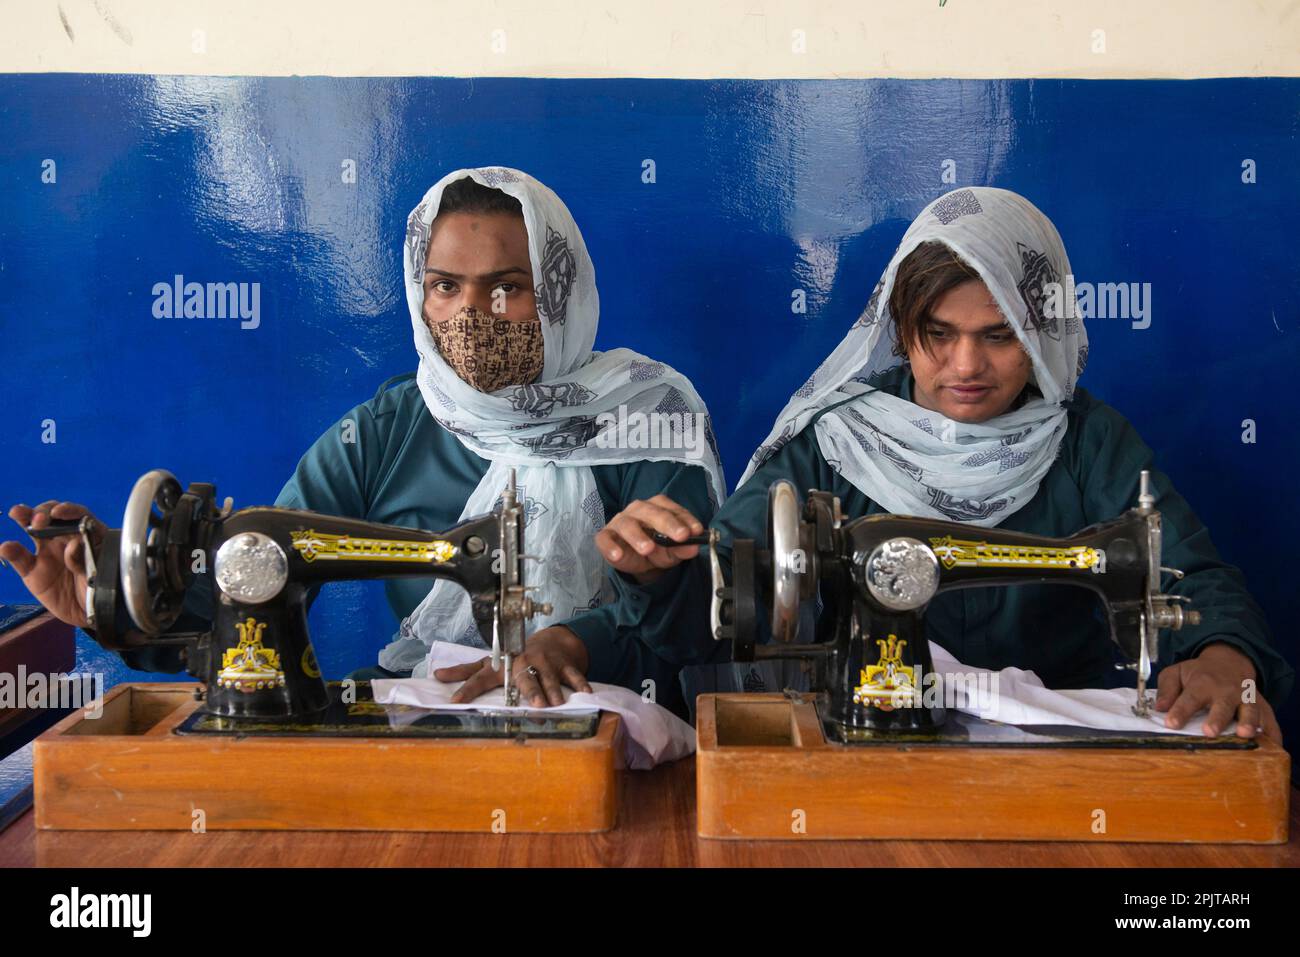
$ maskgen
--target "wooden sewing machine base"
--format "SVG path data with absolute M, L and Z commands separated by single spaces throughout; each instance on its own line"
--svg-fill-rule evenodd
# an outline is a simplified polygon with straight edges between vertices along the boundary
M 706 694 L 697 699 L 697 778 L 698 832 L 701 837 L 735 839 L 851 839 L 1072 841 L 1281 844 L 1288 840 L 1290 756 L 1274 741 L 1261 737 L 1258 747 L 1157 747 L 1117 747 L 1093 740 L 1082 746 L 1008 746 L 949 741 L 941 745 L 893 740 L 863 745 L 828 742 L 812 696 L 789 698 L 779 694 Z M 983 722 L 994 729 L 1024 734 L 1010 726 Z
M 127 683 L 106 693 L 101 717 L 93 718 L 82 708 L 42 734 L 33 744 L 35 827 L 84 830 L 199 830 L 310 830 L 449 831 L 523 833 L 605 832 L 614 826 L 617 806 L 615 751 L 618 716 L 602 712 L 593 735 L 583 738 L 332 736 L 257 734 L 177 734 L 200 706 L 192 683 Z

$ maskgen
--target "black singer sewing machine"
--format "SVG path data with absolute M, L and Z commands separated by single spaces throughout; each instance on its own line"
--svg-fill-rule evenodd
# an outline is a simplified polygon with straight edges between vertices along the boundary
M 713 590 L 711 627 L 716 640 L 731 640 L 734 662 L 793 657 L 808 662 L 814 690 L 823 694 L 819 707 L 828 729 L 842 741 L 881 737 L 858 732 L 935 732 L 947 719 L 946 709 L 922 688 L 933 669 L 924 624 L 925 609 L 934 596 L 950 589 L 1040 583 L 1067 584 L 1094 590 L 1103 603 L 1112 639 L 1137 675 L 1137 715 L 1150 713 L 1146 687 L 1157 652 L 1158 631 L 1199 623 L 1199 613 L 1185 607 L 1186 597 L 1161 593 L 1161 573 L 1181 579 L 1182 571 L 1161 567 L 1161 523 L 1143 471 L 1138 505 L 1118 518 L 1059 539 L 911 516 L 879 515 L 845 522 L 837 499 L 826 492 L 810 491 L 801 511 L 796 489 L 785 480 L 769 488 L 766 549 L 749 540 L 737 540 L 732 550 L 732 585 L 726 584 L 716 552 L 716 531 L 710 538 Z M 819 590 L 829 605 L 822 625 L 830 634 L 828 641 L 794 644 L 802 603 L 816 598 Z M 758 644 L 760 603 L 768 615 L 773 642 Z
M 549 614 L 549 604 L 534 602 L 524 581 L 523 523 L 512 476 L 496 510 L 441 532 L 430 532 L 293 509 L 260 507 L 232 511 L 231 500 L 217 508 L 215 485 L 194 482 L 184 491 L 171 473 L 154 469 L 138 479 L 128 500 L 121 529 L 93 528 L 94 518 L 60 522 L 28 533 L 47 538 L 76 529 L 84 540 L 88 577 L 85 607 L 90 629 L 101 646 L 117 652 L 149 645 L 183 644 L 187 670 L 205 684 L 203 712 L 223 718 L 301 721 L 326 710 L 332 704 L 307 631 L 307 594 L 311 586 L 341 580 L 411 577 L 447 578 L 469 592 L 473 615 L 497 670 L 505 668 L 507 704 L 519 703 L 510 668 L 511 658 L 524 650 L 525 623 L 536 614 Z M 216 598 L 211 631 L 167 633 L 182 611 L 185 594 L 196 578 L 195 567 L 212 569 Z
M 688 543 L 709 545 L 713 585 L 711 624 L 715 639 L 731 641 L 732 660 L 791 659 L 802 661 L 812 692 L 704 694 L 697 699 L 697 800 L 700 836 L 719 838 L 875 838 L 996 840 L 1285 842 L 1287 832 L 1289 759 L 1275 741 L 1176 735 L 1153 726 L 1150 732 L 1007 724 L 951 707 L 942 683 L 961 676 L 935 676 L 924 625 L 927 606 L 939 592 L 967 587 L 1049 583 L 1088 588 L 1100 597 L 1113 641 L 1137 677 L 1136 715 L 1150 715 L 1147 687 L 1162 631 L 1200 622 L 1183 597 L 1162 592 L 1161 576 L 1182 574 L 1161 566 L 1161 521 L 1144 471 L 1136 508 L 1062 540 L 917 517 L 882 515 L 846 520 L 832 495 L 811 490 L 801 508 L 795 487 L 780 481 L 769 490 L 766 548 L 749 539 L 733 542 L 731 583 L 723 576 L 716 531 Z M 817 643 L 796 642 L 801 607 L 820 595 L 823 605 Z M 760 641 L 765 613 L 773 641 Z
M 87 552 L 87 627 L 102 646 L 113 650 L 181 644 L 187 669 L 203 683 L 125 683 L 106 693 L 100 709 L 80 710 L 37 738 L 34 753 L 35 803 L 39 828 L 190 829 L 193 809 L 202 808 L 206 828 L 249 829 L 583 832 L 608 830 L 616 820 L 618 716 L 605 711 L 553 712 L 492 707 L 427 709 L 374 701 L 369 682 L 325 682 L 306 626 L 309 589 L 330 581 L 403 577 L 449 579 L 468 592 L 474 620 L 498 670 L 505 669 L 505 704 L 519 704 L 510 661 L 524 650 L 527 621 L 551 608 L 533 598 L 524 573 L 523 512 L 512 476 L 495 510 L 436 533 L 293 509 L 216 507 L 214 485 L 195 483 L 184 490 L 169 472 L 154 469 L 134 484 L 120 530 L 101 526 L 91 517 L 28 531 L 38 538 L 80 533 Z M 211 574 L 215 603 L 209 630 L 179 633 L 172 629 L 199 574 Z

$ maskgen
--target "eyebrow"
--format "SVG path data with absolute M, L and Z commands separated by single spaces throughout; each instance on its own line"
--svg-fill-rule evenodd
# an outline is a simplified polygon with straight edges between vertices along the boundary
M 995 331 L 999 331 L 1004 329 L 1009 332 L 1013 331 L 1005 321 L 998 322 L 989 324 L 973 331 L 979 333 L 985 333 Z M 942 327 L 945 329 L 955 329 L 953 324 L 930 316 L 926 318 L 929 325 Z
M 489 281 L 515 274 L 530 276 L 530 272 L 520 267 L 516 266 L 472 277 L 446 271 L 431 267 L 426 267 L 424 271 L 426 275 L 431 273 L 451 280 L 462 280 L 470 278 L 482 281 Z

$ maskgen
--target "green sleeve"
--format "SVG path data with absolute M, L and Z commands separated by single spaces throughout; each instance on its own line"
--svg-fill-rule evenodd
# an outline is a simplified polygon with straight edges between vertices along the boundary
M 615 595 L 613 601 L 564 622 L 583 642 L 589 654 L 588 678 L 638 689 L 647 677 L 653 679 L 662 692 L 677 687 L 671 659 L 665 658 L 660 649 L 671 644 L 675 618 L 686 595 L 677 586 L 685 571 L 684 565 L 671 570 L 646 589 L 612 569 L 609 576 Z M 607 515 L 612 516 L 634 502 L 662 494 L 677 502 L 707 525 L 714 512 L 705 469 L 693 464 L 645 461 L 623 466 L 594 468 Z
M 382 449 L 386 440 L 385 427 L 391 423 L 388 417 L 376 418 L 370 403 L 356 406 L 322 434 L 303 455 L 275 501 L 276 507 L 299 508 L 340 516 L 363 517 L 367 514 L 379 456 L 375 452 Z
M 1160 662 L 1166 664 L 1193 658 L 1209 643 L 1225 642 L 1244 652 L 1255 664 L 1261 694 L 1276 708 L 1288 695 L 1294 682 L 1294 671 L 1275 648 L 1263 612 L 1248 592 L 1241 570 L 1221 560 L 1208 531 L 1165 474 L 1154 467 L 1154 455 L 1130 423 L 1110 407 L 1102 405 L 1087 417 L 1081 448 L 1084 471 L 1081 480 L 1085 513 L 1089 523 L 1114 519 L 1137 502 L 1140 471 L 1149 469 L 1151 490 L 1162 519 L 1163 553 L 1160 564 L 1185 572 L 1183 580 L 1166 584 L 1167 593 L 1187 596 L 1202 618 L 1201 625 L 1161 633 Z
M 365 519 L 368 515 L 377 469 L 391 424 L 391 416 L 376 416 L 372 402 L 356 406 L 322 434 L 307 450 L 275 500 L 275 507 L 304 509 L 329 515 Z M 306 589 L 306 610 L 311 608 L 322 586 L 317 584 Z
M 715 641 L 709 630 L 712 583 L 708 552 L 702 548 L 699 557 L 672 570 L 646 588 L 624 580 L 619 584 L 627 593 L 639 597 L 650 610 L 646 613 L 657 624 L 650 636 L 656 654 L 680 667 L 729 661 L 731 643 Z M 791 481 L 802 496 L 811 488 L 831 489 L 841 496 L 851 491 L 821 456 L 811 427 L 796 435 L 728 499 L 709 524 L 720 533 L 718 552 L 725 579 L 730 583 L 732 542 L 738 538 L 753 538 L 761 544 L 766 542 L 767 495 L 770 485 L 781 478 Z M 767 621 L 760 613 L 758 641 L 767 641 Z

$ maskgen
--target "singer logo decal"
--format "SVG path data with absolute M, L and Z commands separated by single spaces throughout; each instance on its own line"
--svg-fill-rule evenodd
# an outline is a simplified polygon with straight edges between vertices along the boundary
M 237 647 L 224 650 L 221 669 L 218 675 L 218 686 L 246 693 L 281 687 L 285 682 L 278 653 L 264 646 L 262 637 L 268 625 L 249 616 L 245 621 L 235 623 L 240 636 Z
M 904 664 L 902 653 L 908 642 L 890 633 L 887 640 L 877 639 L 876 642 L 880 649 L 880 657 L 877 665 L 868 665 L 860 670 L 860 685 L 854 688 L 853 703 L 872 706 L 889 712 L 898 706 L 907 707 L 920 697 L 913 667 Z
M 1105 551 L 1087 546 L 1055 547 L 991 544 L 987 542 L 960 540 L 946 536 L 929 539 L 934 551 L 945 568 L 964 567 L 1090 569 L 1095 573 L 1105 572 Z
M 409 541 L 366 538 L 319 533 L 310 529 L 291 532 L 293 547 L 305 561 L 324 560 L 365 560 L 428 563 L 445 563 L 457 554 L 458 548 L 446 540 L 422 541 Z

